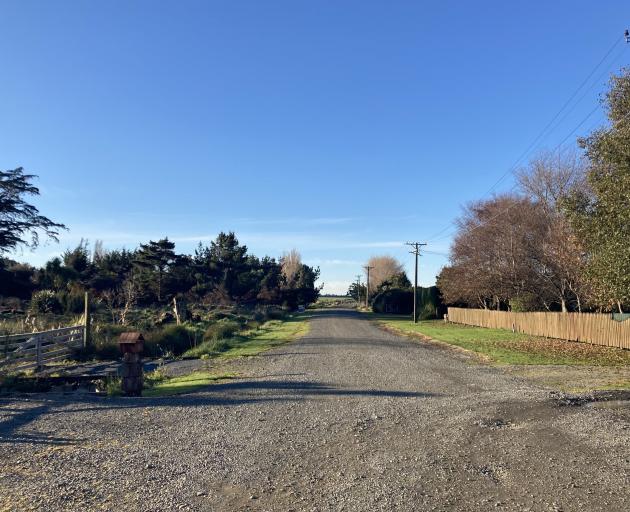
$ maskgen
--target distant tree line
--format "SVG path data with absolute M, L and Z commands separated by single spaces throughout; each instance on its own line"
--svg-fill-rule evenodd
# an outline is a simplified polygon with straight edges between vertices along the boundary
M 127 309 L 137 306 L 158 306 L 171 301 L 173 297 L 182 297 L 189 301 L 213 305 L 244 304 L 275 304 L 293 308 L 299 304 L 309 304 L 317 299 L 319 290 L 315 283 L 319 276 L 319 269 L 303 264 L 297 251 L 293 251 L 290 262 L 285 256 L 278 260 L 268 257 L 259 258 L 247 252 L 247 247 L 239 243 L 234 233 L 220 233 L 209 246 L 199 245 L 193 255 L 175 253 L 175 245 L 167 238 L 142 244 L 135 250 L 119 249 L 106 251 L 98 241 L 91 252 L 85 241 L 47 262 L 41 269 L 6 258 L 0 258 L 0 296 L 29 300 L 34 293 L 38 300 L 46 299 L 47 308 L 54 312 L 78 313 L 82 310 L 84 292 L 89 291 L 110 309 Z
M 556 151 L 541 154 L 517 174 L 517 191 L 470 203 L 456 223 L 458 229 L 451 248 L 450 262 L 440 273 L 436 282 L 446 302 L 474 307 L 527 311 L 538 310 L 576 311 L 592 310 L 605 311 L 630 309 L 630 70 L 623 70 L 621 74 L 612 78 L 610 88 L 604 99 L 610 123 L 578 141 L 584 154 Z
M 111 309 L 123 309 L 123 316 L 134 305 L 149 306 L 160 305 L 178 296 L 197 302 L 212 304 L 275 304 L 293 308 L 300 304 L 308 304 L 317 300 L 320 290 L 315 284 L 319 276 L 319 269 L 303 264 L 299 252 L 294 249 L 277 260 L 267 256 L 260 258 L 248 253 L 247 246 L 240 244 L 233 232 L 221 233 L 207 247 L 200 243 L 193 255 L 175 253 L 175 244 L 166 238 L 141 244 L 135 249 L 105 250 L 98 240 L 91 251 L 87 242 L 82 240 L 75 248 L 66 250 L 61 257 L 53 257 L 41 269 L 2 256 L 20 246 L 37 248 L 40 234 L 57 241 L 60 231 L 67 228 L 40 214 L 37 208 L 28 202 L 29 197 L 39 195 L 39 190 L 32 182 L 37 176 L 25 173 L 22 168 L 0 172 L 0 298 L 33 299 L 43 310 L 74 312 L 82 311 L 84 291 L 90 291 Z

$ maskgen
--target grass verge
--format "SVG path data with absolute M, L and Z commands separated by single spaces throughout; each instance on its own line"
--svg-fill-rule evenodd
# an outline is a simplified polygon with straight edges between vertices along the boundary
M 630 365 L 630 351 L 609 347 L 538 337 L 504 330 L 469 326 L 447 323 L 440 320 L 419 322 L 415 324 L 410 320 L 392 316 L 373 315 L 376 321 L 387 328 L 402 334 L 423 336 L 450 344 L 476 353 L 496 363 L 514 365 L 583 365 L 620 367 Z
M 220 380 L 234 378 L 237 374 L 228 372 L 217 373 L 213 373 L 205 371 L 198 371 L 187 375 L 174 377 L 167 377 L 157 371 L 145 376 L 145 388 L 142 394 L 145 397 L 163 397 L 198 391 L 207 386 Z
M 533 336 L 499 329 L 493 329 L 445 323 L 441 321 L 424 321 L 414 324 L 410 320 L 394 316 L 371 315 L 374 320 L 386 329 L 405 335 L 439 341 L 473 352 L 485 360 L 500 365 L 509 373 L 524 377 L 541 385 L 573 393 L 591 392 L 598 390 L 623 390 L 630 389 L 630 351 L 614 348 Z
M 270 320 L 259 327 L 230 338 L 204 342 L 184 353 L 184 357 L 200 358 L 221 357 L 225 358 L 256 355 L 262 352 L 304 336 L 309 330 L 308 313 L 290 317 L 284 320 Z

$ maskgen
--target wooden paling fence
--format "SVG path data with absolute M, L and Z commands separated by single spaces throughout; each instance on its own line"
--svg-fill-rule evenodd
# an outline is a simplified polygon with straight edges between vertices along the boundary
M 455 323 L 491 328 L 507 329 L 522 333 L 540 336 L 621 348 L 630 349 L 630 319 L 620 322 L 612 319 L 610 314 L 583 313 L 529 312 L 523 313 L 448 307 L 448 320 Z
M 86 325 L 77 325 L 69 327 L 40 332 L 0 336 L 0 372 L 10 371 L 15 372 L 33 369 L 41 369 L 45 364 L 65 359 L 71 353 L 73 348 L 77 348 L 83 345 Z

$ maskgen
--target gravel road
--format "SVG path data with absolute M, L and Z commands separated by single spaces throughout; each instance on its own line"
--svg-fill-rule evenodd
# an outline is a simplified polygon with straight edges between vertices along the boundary
M 422 510 L 469 511 L 505 510 L 630 511 L 630 417 L 622 410 L 558 405 L 551 392 L 455 351 L 385 333 L 351 310 L 315 311 L 309 336 L 255 358 L 242 359 L 230 364 L 244 377 L 210 387 L 207 391 L 166 399 L 107 399 L 88 396 L 41 395 L 0 397 L 0 510 L 296 510 L 320 511 Z

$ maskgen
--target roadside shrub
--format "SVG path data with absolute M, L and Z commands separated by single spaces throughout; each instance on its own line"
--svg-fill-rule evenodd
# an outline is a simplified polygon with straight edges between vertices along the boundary
M 287 313 L 283 310 L 279 308 L 269 308 L 265 313 L 265 320 L 283 320 L 287 315 Z
M 194 332 L 189 331 L 184 325 L 170 325 L 161 330 L 151 333 L 147 338 L 145 345 L 145 354 L 155 357 L 168 356 L 168 355 L 177 356 L 182 354 L 195 345 L 195 337 Z
M 218 340 L 213 342 L 211 346 L 212 351 L 215 352 L 224 352 L 230 349 L 233 345 L 227 340 L 222 339 L 224 340 Z
M 509 302 L 510 308 L 513 312 L 523 312 L 538 311 L 545 308 L 540 303 L 537 297 L 533 294 L 525 292 L 518 297 L 511 298 Z
M 424 319 L 441 318 L 447 311 L 447 309 L 442 301 L 439 289 L 435 286 L 429 287 L 418 287 L 418 298 L 419 304 L 418 308 L 421 318 L 423 314 L 429 315 Z
M 168 379 L 167 375 L 166 375 L 162 369 L 158 368 L 151 372 L 149 372 L 144 375 L 144 388 L 149 388 Z
M 108 396 L 122 396 L 122 379 L 119 377 L 108 377 L 101 381 L 96 385 L 96 389 L 97 393 L 101 393 Z
M 246 316 L 242 314 L 239 314 L 234 316 L 233 320 L 237 322 L 242 325 L 245 325 L 250 318 L 249 316 Z
M 12 375 L 0 376 L 0 391 L 9 392 L 33 393 L 50 391 L 51 387 L 50 383 L 48 379 L 29 376 L 22 374 Z
M 69 314 L 78 314 L 83 313 L 84 309 L 84 301 L 85 303 L 84 293 L 79 291 L 72 291 L 68 292 L 59 292 L 56 294 L 64 313 Z
M 156 326 L 154 322 L 149 318 L 140 318 L 139 320 L 133 323 L 135 330 L 139 331 L 144 333 L 155 330 Z M 130 327 L 127 327 L 127 330 L 134 330 Z
M 372 302 L 372 308 L 375 313 L 411 314 L 413 311 L 413 289 L 409 289 L 392 288 L 383 291 L 376 295 Z M 419 287 L 417 291 L 417 306 L 419 319 L 424 320 L 432 319 L 438 317 L 446 311 L 439 295 L 439 290 L 434 286 L 432 287 Z
M 187 351 L 183 355 L 186 357 L 207 359 L 210 357 L 226 351 L 233 347 L 238 342 L 232 339 L 230 340 L 222 339 L 220 340 L 208 340 L 193 348 Z
M 419 313 L 419 320 L 431 320 L 437 318 L 436 313 L 436 309 L 434 305 L 430 303 L 425 303 Z
M 231 320 L 223 319 L 211 325 L 207 328 L 203 337 L 203 341 L 214 341 L 232 337 L 235 333 L 239 331 L 241 327 L 239 323 Z
M 36 292 L 32 295 L 30 307 L 31 311 L 35 313 L 49 313 L 60 314 L 62 308 L 59 300 L 55 293 L 51 290 L 41 290 Z
M 381 292 L 372 300 L 372 310 L 376 313 L 412 314 L 413 309 L 413 290 L 393 288 Z
M 259 329 L 263 322 L 255 320 L 250 320 L 245 323 L 244 328 L 247 330 L 255 330 Z
M 90 357 L 109 360 L 121 357 L 118 340 L 121 333 L 131 330 L 129 327 L 112 324 L 98 324 L 92 329 L 91 342 L 86 348 L 80 348 L 76 355 L 83 358 Z
M 122 395 L 122 379 L 118 377 L 108 377 L 104 383 L 103 391 L 108 395 L 106 396 L 114 397 Z

